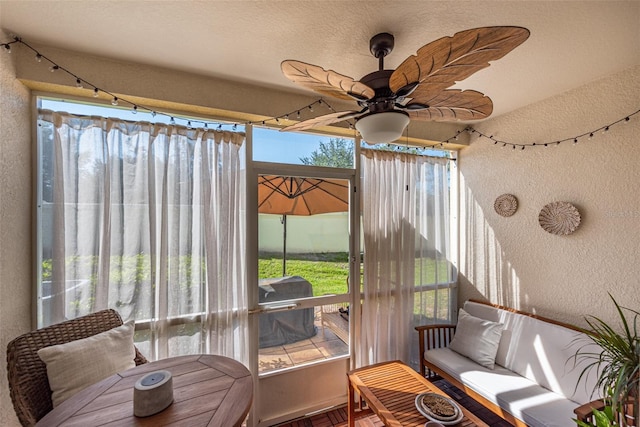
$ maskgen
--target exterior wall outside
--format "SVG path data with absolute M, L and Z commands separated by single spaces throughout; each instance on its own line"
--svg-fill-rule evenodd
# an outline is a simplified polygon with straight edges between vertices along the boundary
M 575 147 L 571 140 L 555 147 L 527 147 L 524 151 L 501 147 L 488 140 L 472 137 L 470 147 L 463 150 L 459 156 L 460 192 L 461 261 L 459 298 L 460 304 L 469 298 L 480 298 L 585 327 L 584 316 L 591 314 L 610 322 L 616 321 L 615 310 L 607 295 L 608 291 L 623 305 L 636 309 L 640 308 L 640 266 L 638 259 L 640 236 L 640 169 L 637 164 L 640 157 L 640 115 L 635 115 L 629 122 L 615 125 L 605 134 L 597 133 L 590 141 L 584 136 Z M 640 107 L 640 66 L 636 66 L 587 85 L 474 126 L 477 130 L 501 140 L 519 143 L 548 142 L 575 136 L 605 126 L 634 112 Z M 566 201 L 576 205 L 583 219 L 576 233 L 566 236 L 548 234 L 538 225 L 538 215 L 543 206 L 554 201 Z M 494 211 L 493 202 L 502 193 L 510 193 L 518 197 L 519 207 L 512 217 L 501 217 Z
M 287 216 L 287 253 L 312 253 L 335 252 L 349 252 L 349 246 L 348 213 L 336 213 L 319 216 Z M 270 215 L 264 214 L 259 216 L 259 250 L 274 252 L 282 252 L 283 246 L 283 227 L 280 215 Z
M 4 356 L 8 342 L 17 336 L 31 329 L 32 249 L 32 179 L 31 134 L 30 91 L 17 80 L 15 75 L 13 54 L 0 54 L 0 243 L 0 326 L 0 346 Z M 0 425 L 8 427 L 19 425 L 9 395 L 6 369 L 4 361 L 0 374 Z M 0 41 L 10 40 L 7 34 L 0 31 Z

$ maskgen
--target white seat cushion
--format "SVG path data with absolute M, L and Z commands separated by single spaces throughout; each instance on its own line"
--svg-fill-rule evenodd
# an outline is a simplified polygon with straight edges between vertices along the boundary
M 489 401 L 505 409 L 517 418 L 523 421 L 532 427 L 575 427 L 573 411 L 579 404 L 544 388 L 532 381 L 498 365 L 492 371 L 447 348 L 425 351 L 425 359 L 434 364 L 461 383 L 475 391 Z

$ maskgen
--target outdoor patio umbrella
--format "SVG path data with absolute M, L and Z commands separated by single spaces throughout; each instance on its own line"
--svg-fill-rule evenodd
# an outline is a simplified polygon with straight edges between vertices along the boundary
M 287 215 L 311 215 L 335 212 L 344 212 L 348 211 L 349 194 L 347 181 L 342 180 L 266 175 L 260 175 L 258 179 L 258 213 L 283 215 L 283 276 L 286 275 L 286 238 L 287 226 L 286 221 Z

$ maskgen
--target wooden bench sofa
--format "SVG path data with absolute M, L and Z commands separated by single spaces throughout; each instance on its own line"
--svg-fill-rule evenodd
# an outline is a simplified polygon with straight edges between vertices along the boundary
M 572 357 L 579 348 L 589 342 L 585 335 L 574 327 L 535 315 L 479 301 L 471 300 L 465 303 L 456 325 L 434 325 L 417 327 L 421 358 L 421 373 L 426 376 L 440 375 L 504 419 L 517 426 L 550 427 L 575 427 L 574 418 L 587 412 L 595 382 L 595 374 L 583 376 L 576 388 L 583 365 L 575 365 Z M 495 359 L 491 360 L 492 351 Z

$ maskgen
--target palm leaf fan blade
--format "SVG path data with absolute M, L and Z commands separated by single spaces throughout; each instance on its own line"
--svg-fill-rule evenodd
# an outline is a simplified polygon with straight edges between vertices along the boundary
M 489 62 L 501 58 L 526 40 L 530 33 L 526 28 L 505 26 L 497 27 L 483 27 L 460 32 L 451 37 L 444 37 L 428 44 L 419 49 L 416 54 L 409 57 L 394 71 L 390 78 L 389 83 L 391 90 L 395 92 L 410 84 L 416 83 L 431 85 L 433 90 L 443 90 L 451 86 L 456 82 L 463 80 L 478 71 L 489 66 Z
M 421 94 L 416 94 L 416 98 L 407 104 L 409 114 L 412 119 L 430 121 L 476 120 L 482 119 L 488 117 L 492 112 L 493 108 L 493 104 L 490 98 L 477 91 L 469 90 L 462 91 L 458 89 L 441 91 L 431 98 L 423 97 L 417 97 Z M 409 109 L 413 103 L 428 105 L 428 108 L 416 110 Z
M 297 84 L 313 91 L 340 99 L 349 100 L 354 100 L 354 97 L 368 99 L 374 95 L 374 91 L 365 84 L 355 81 L 353 78 L 343 75 L 331 70 L 326 70 L 319 66 L 293 60 L 286 60 L 281 63 L 281 68 L 283 73 L 288 79 Z
M 280 131 L 294 131 L 305 130 L 313 128 L 319 126 L 325 126 L 334 123 L 342 121 L 347 120 L 361 114 L 361 111 L 346 111 L 341 112 L 337 112 L 324 115 L 313 118 L 285 127 Z

